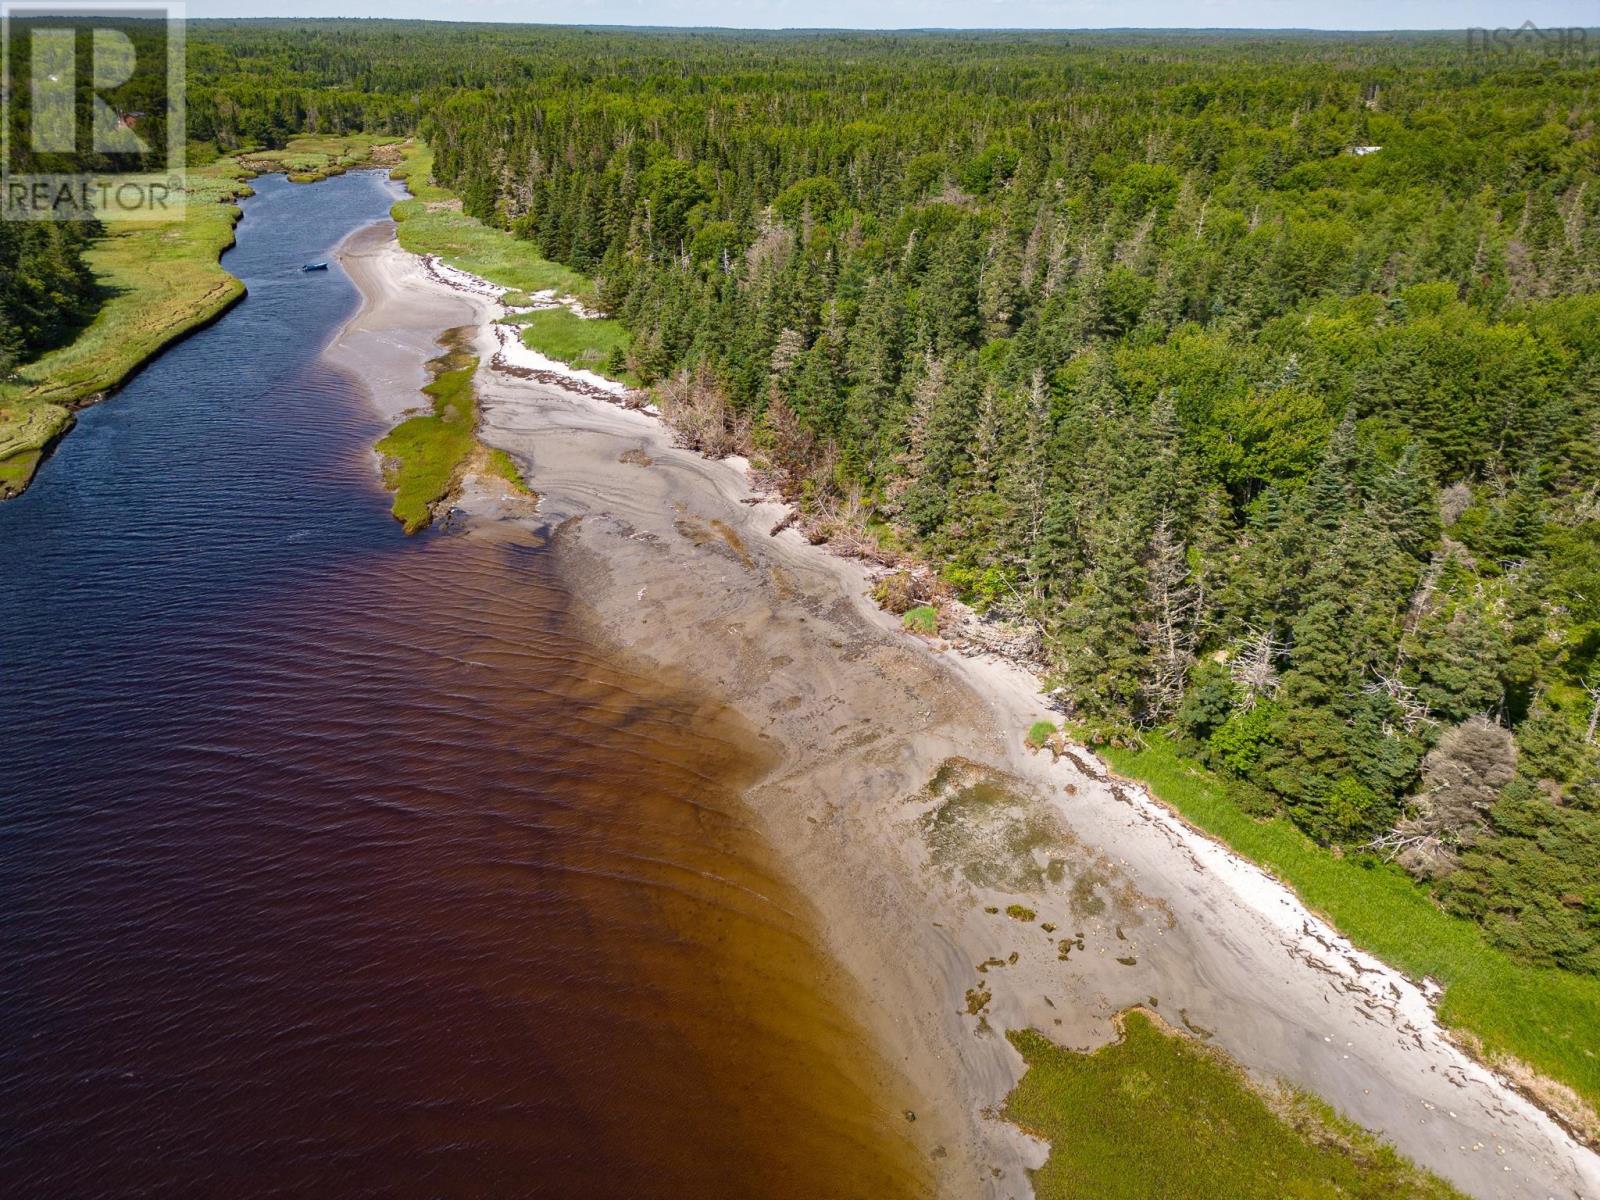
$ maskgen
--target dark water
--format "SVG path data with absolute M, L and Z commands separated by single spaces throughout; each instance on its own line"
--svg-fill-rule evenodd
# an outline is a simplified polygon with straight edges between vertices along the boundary
M 262 179 L 226 265 L 249 284 L 249 298 L 219 323 L 164 355 L 110 402 L 88 412 L 25 496 L 0 507 L 0 1188 L 6 1197 L 896 1196 L 920 1191 L 900 1116 L 839 1004 L 801 902 L 778 880 L 740 815 L 736 789 L 755 772 L 746 729 L 722 709 L 609 661 L 566 629 L 561 585 L 538 546 L 445 535 L 403 539 L 371 477 L 372 421 L 352 383 L 318 365 L 317 352 L 357 302 L 343 275 L 298 272 L 392 202 L 383 179 L 356 173 L 308 188 Z

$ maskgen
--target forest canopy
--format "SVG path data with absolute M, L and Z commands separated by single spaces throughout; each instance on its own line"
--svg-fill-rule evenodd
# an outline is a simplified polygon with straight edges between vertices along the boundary
M 662 396 L 705 449 L 755 452 L 819 528 L 853 531 L 937 568 L 937 591 L 1031 630 L 1064 707 L 1093 736 L 1124 739 L 1161 726 L 1223 776 L 1249 811 L 1286 814 L 1322 843 L 1399 861 L 1527 961 L 1600 972 L 1600 192 L 1593 63 L 1487 49 L 1462 35 L 952 34 L 754 34 L 414 25 L 388 22 L 216 22 L 192 27 L 190 133 L 226 152 L 304 132 L 421 134 L 433 148 L 435 177 L 474 215 L 595 279 L 600 302 L 631 331 L 626 369 Z

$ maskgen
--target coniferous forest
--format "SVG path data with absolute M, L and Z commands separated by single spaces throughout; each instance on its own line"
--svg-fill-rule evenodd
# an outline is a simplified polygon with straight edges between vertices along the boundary
M 469 212 L 595 279 L 599 303 L 632 334 L 616 365 L 653 387 L 684 434 L 711 452 L 751 451 L 822 529 L 936 568 L 932 588 L 1029 630 L 1069 717 L 1091 738 L 1126 741 L 1160 730 L 1223 777 L 1247 811 L 1282 814 L 1340 853 L 1396 859 L 1503 947 L 1536 964 L 1600 973 L 1600 77 L 1590 62 L 1486 48 L 1463 35 L 734 34 L 323 22 L 200 23 L 190 30 L 190 135 L 225 152 L 306 132 L 419 134 L 433 147 L 435 177 Z
M 13 363 L 29 358 L 63 341 L 94 311 L 98 297 L 94 278 L 83 256 L 92 227 L 80 222 L 34 222 L 0 221 L 0 378 L 8 373 Z

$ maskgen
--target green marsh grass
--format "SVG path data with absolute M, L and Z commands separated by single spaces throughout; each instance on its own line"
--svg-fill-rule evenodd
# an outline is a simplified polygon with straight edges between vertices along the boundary
M 476 402 L 472 385 L 477 359 L 448 355 L 434 362 L 443 369 L 422 392 L 431 399 L 433 412 L 404 420 L 375 446 L 385 458 L 385 482 L 395 493 L 391 510 L 408 534 L 418 532 L 431 522 L 435 506 L 455 488 L 464 465 L 476 448 Z
M 291 138 L 282 149 L 261 149 L 242 152 L 234 157 L 245 169 L 258 174 L 284 172 L 292 183 L 312 183 L 362 166 L 377 165 L 374 152 L 381 147 L 392 147 L 395 155 L 399 154 L 399 139 L 392 136 L 360 134 L 310 135 Z
M 1134 1009 L 1120 1017 L 1121 1040 L 1086 1055 L 1061 1048 L 1033 1029 L 1007 1033 L 1028 1064 L 1027 1072 L 1005 1103 L 1005 1117 L 1052 1143 L 1050 1157 L 1032 1179 L 1039 1200 L 1148 1200 L 1153 1197 L 1227 1197 L 1239 1200 L 1459 1200 L 1460 1194 L 1311 1097 L 1296 1093 L 1271 1094 L 1258 1091 L 1232 1062 L 1193 1041 L 1162 1029 L 1145 1011 Z
M 504 449 L 492 448 L 487 451 L 485 469 L 487 473 L 508 482 L 515 490 L 524 495 L 533 494 L 516 463 Z
M 511 306 L 525 305 L 534 293 L 551 290 L 586 303 L 594 302 L 594 282 L 580 273 L 541 257 L 532 243 L 462 213 L 457 196 L 432 182 L 433 152 L 423 143 L 408 145 L 402 165 L 391 172 L 394 178 L 405 181 L 413 197 L 393 206 L 401 246 L 412 253 L 437 255 L 453 266 L 511 290 L 504 299 Z M 621 364 L 630 346 L 630 336 L 621 322 L 608 318 L 584 319 L 564 307 L 514 315 L 508 321 L 519 326 L 524 344 L 556 361 L 636 387 L 637 381 Z
M 617 358 L 627 353 L 631 339 L 622 322 L 609 318 L 582 318 L 563 307 L 516 315 L 512 320 L 521 327 L 522 342 L 530 348 L 550 358 L 576 368 L 589 370 L 630 385 L 637 383 L 626 370 L 619 370 L 613 365 Z

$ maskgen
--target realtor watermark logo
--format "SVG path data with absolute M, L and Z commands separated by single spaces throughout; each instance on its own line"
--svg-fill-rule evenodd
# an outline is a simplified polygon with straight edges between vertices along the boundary
M 171 220 L 182 216 L 185 198 L 184 45 L 183 5 L 145 0 L 92 0 L 79 4 L 41 0 L 0 0 L 0 217 L 13 220 L 70 219 Z
M 1466 30 L 1468 51 L 1498 55 L 1541 54 L 1552 58 L 1569 59 L 1590 57 L 1599 46 L 1591 46 L 1588 29 L 1580 26 L 1540 28 L 1530 19 L 1518 26 L 1493 28 L 1473 27 Z

